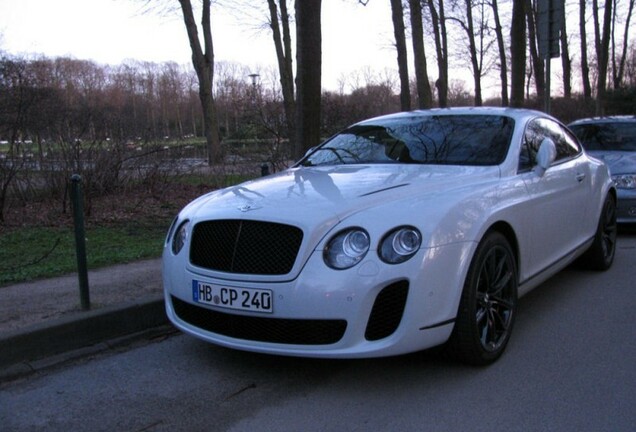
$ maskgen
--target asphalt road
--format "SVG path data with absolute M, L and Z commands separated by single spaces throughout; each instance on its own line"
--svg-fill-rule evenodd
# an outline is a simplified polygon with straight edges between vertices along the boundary
M 307 431 L 632 431 L 636 430 L 636 328 L 633 323 L 636 307 L 636 233 L 622 233 L 614 267 L 604 274 L 568 269 L 521 299 L 514 335 L 505 354 L 496 364 L 486 368 L 473 368 L 446 361 L 433 351 L 386 359 L 334 361 L 275 357 L 222 349 L 180 334 L 141 343 L 126 349 L 80 360 L 0 387 L 0 431 L 17 431 Z

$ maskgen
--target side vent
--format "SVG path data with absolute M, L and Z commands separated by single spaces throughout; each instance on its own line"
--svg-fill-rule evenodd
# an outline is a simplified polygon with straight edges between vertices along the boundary
M 408 281 L 399 281 L 384 288 L 378 295 L 376 299 L 370 315 L 365 334 L 365 338 L 370 341 L 374 341 L 382 339 L 389 336 L 395 332 L 401 321 L 405 306 L 408 293 L 409 285 Z

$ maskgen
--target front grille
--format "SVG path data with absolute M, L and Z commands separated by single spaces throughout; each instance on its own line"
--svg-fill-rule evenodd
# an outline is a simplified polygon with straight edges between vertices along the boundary
M 187 303 L 171 295 L 171 300 L 176 314 L 180 319 L 198 328 L 222 335 L 239 339 L 264 342 L 305 345 L 323 345 L 336 343 L 341 339 L 345 332 L 347 325 L 346 320 L 288 319 L 237 315 L 220 312 Z
M 408 292 L 409 285 L 407 281 L 400 281 L 384 288 L 377 296 L 369 318 L 365 334 L 365 338 L 370 341 L 378 340 L 390 336 L 397 328 L 401 321 L 405 306 Z
M 218 271 L 242 274 L 280 275 L 289 273 L 293 267 L 303 236 L 302 230 L 293 226 L 282 224 L 267 222 L 244 220 L 215 220 L 197 223 L 193 228 L 190 255 L 191 264 L 209 269 Z

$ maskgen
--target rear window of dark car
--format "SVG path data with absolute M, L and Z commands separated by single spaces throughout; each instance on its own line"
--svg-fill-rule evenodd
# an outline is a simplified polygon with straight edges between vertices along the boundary
M 597 151 L 636 151 L 636 121 L 632 122 L 617 122 L 613 123 L 607 122 L 572 125 L 570 128 L 580 141 L 586 150 Z

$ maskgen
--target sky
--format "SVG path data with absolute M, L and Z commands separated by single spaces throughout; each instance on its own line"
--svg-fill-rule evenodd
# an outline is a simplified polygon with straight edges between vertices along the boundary
M 70 56 L 77 59 L 92 60 L 100 64 L 118 65 L 127 60 L 149 61 L 158 63 L 172 61 L 182 64 L 190 64 L 191 56 L 185 28 L 179 12 L 169 17 L 141 12 L 138 0 L 0 0 L 0 50 L 13 55 L 43 55 L 50 57 Z M 323 0 L 322 18 L 323 32 L 323 89 L 337 90 L 341 81 L 365 70 L 371 70 L 380 74 L 384 71 L 397 69 L 392 30 L 390 6 L 388 1 L 372 0 L 364 7 L 355 0 Z M 266 29 L 258 29 L 258 22 L 248 17 L 227 13 L 213 4 L 212 27 L 216 62 L 234 62 L 250 67 L 276 67 L 276 57 L 270 34 Z

